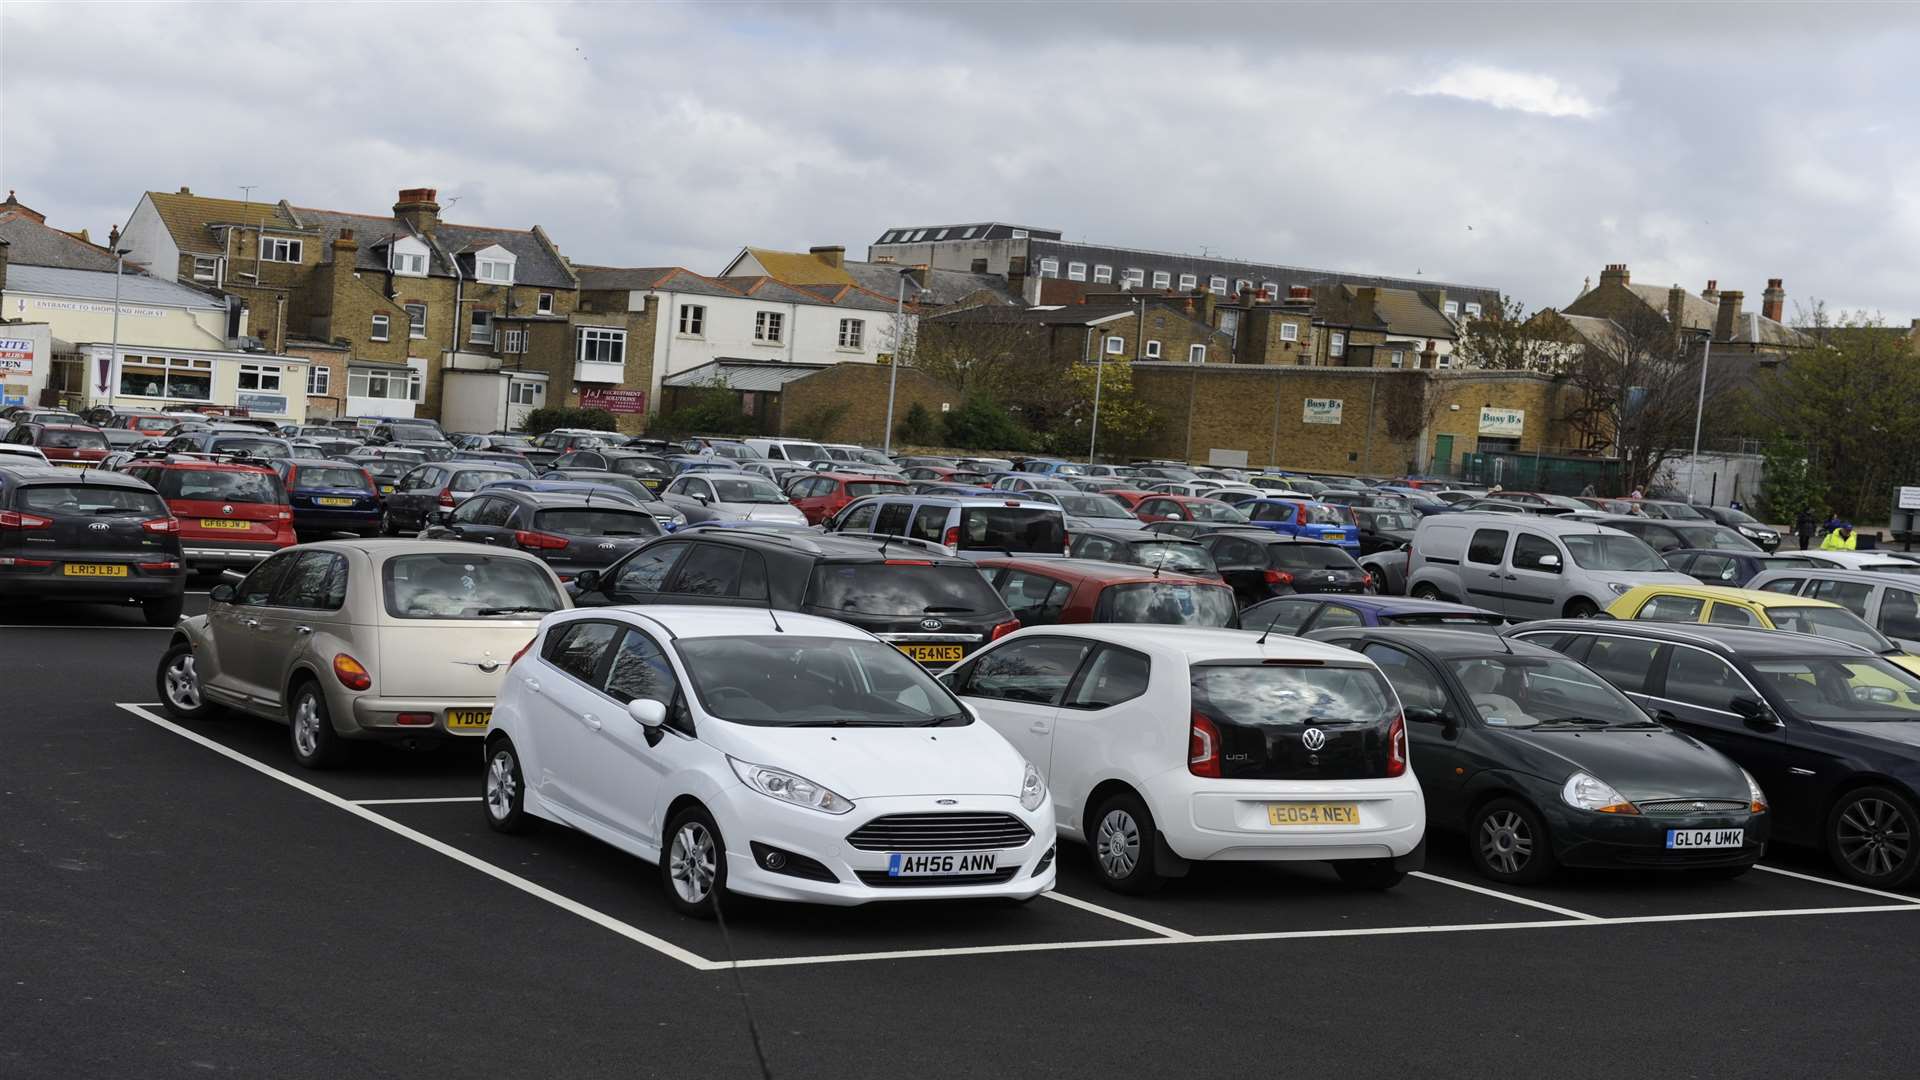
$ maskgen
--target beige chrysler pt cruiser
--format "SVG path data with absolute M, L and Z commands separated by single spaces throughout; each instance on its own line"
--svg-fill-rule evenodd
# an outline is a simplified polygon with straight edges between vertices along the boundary
M 502 677 L 514 657 L 535 636 L 541 616 L 571 604 L 549 566 L 529 554 L 462 542 L 370 539 L 309 543 L 278 552 L 242 577 L 236 574 L 211 590 L 209 612 L 180 620 L 156 675 L 164 710 L 178 719 L 197 720 L 223 707 L 287 723 L 294 757 L 303 767 L 322 768 L 341 762 L 349 740 L 429 741 L 486 735 Z

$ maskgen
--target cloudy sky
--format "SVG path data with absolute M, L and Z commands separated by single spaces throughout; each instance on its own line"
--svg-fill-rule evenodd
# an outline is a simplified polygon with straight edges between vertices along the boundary
M 0 182 L 61 227 L 107 231 L 148 188 L 288 200 L 295 205 L 382 212 L 400 187 L 438 187 L 449 220 L 522 227 L 541 223 L 574 261 L 716 270 L 743 244 L 795 248 L 838 242 L 858 254 L 888 226 L 992 219 L 1060 228 L 1072 239 L 1499 286 L 1532 306 L 1566 303 L 1605 262 L 1628 262 L 1636 281 L 1743 289 L 1754 305 L 1767 277 L 1785 277 L 1791 306 L 1817 298 L 1903 322 L 1920 311 L 1920 97 L 1910 61 L 1920 43 L 1920 6 L 1817 4 L 1051 4 L 949 1 L 931 4 L 7 4 L 0 8 Z

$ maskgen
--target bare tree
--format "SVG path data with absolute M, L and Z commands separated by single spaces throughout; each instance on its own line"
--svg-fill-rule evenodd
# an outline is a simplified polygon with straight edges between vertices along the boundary
M 973 319 L 964 311 L 923 321 L 907 352 L 896 357 L 956 390 L 962 398 L 983 396 L 1006 402 L 1032 387 L 1025 385 L 1030 369 L 1046 360 L 1048 335 L 1040 325 L 993 318 L 989 312 Z
M 1566 417 L 1588 448 L 1609 453 L 1622 463 L 1622 490 L 1645 489 L 1668 459 L 1685 455 L 1692 445 L 1703 358 L 1701 341 L 1682 336 L 1661 314 L 1650 309 L 1637 309 L 1613 322 L 1609 333 L 1598 335 L 1569 359 L 1565 375 L 1577 392 L 1577 401 Z M 1710 420 L 1720 413 L 1737 378 L 1738 358 L 1731 356 L 1709 366 L 1705 414 Z
M 1456 366 L 1492 370 L 1552 372 L 1558 369 L 1568 351 L 1570 339 L 1564 324 L 1545 309 L 1529 317 L 1521 303 L 1509 297 L 1502 297 L 1501 302 L 1491 312 L 1467 319 L 1463 336 L 1455 346 L 1451 359 Z

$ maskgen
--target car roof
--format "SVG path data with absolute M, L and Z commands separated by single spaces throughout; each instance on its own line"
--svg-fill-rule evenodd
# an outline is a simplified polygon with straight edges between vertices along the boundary
M 617 611 L 643 622 L 651 622 L 664 628 L 675 638 L 731 638 L 782 634 L 808 637 L 872 641 L 874 637 L 865 631 L 834 619 L 788 611 L 771 614 L 768 608 L 648 604 L 576 609 L 567 616 L 604 617 L 607 612 Z
M 1273 599 L 1337 602 L 1357 609 L 1385 615 L 1423 613 L 1492 615 L 1497 614 L 1474 606 L 1439 600 L 1428 600 L 1415 597 L 1298 593 Z
M 683 540 L 694 536 L 740 543 L 768 550 L 797 553 L 829 561 L 856 559 L 879 561 L 889 559 L 973 567 L 978 564 L 970 560 L 929 549 L 921 544 L 869 536 L 816 532 L 809 528 L 775 527 L 765 523 L 726 523 L 731 527 L 711 529 L 700 523 L 677 531 L 674 536 Z
M 1260 658 L 1368 666 L 1368 660 L 1345 648 L 1307 639 L 1278 634 L 1268 635 L 1263 645 L 1259 632 L 1219 628 L 1149 624 L 1083 623 L 1046 625 L 1018 632 L 1022 634 L 1077 637 L 1106 642 L 1152 654 L 1181 657 L 1190 662 Z
M 0 473 L 0 477 L 19 484 L 61 483 L 134 488 L 142 490 L 151 490 L 151 486 L 137 478 L 113 471 L 96 468 L 79 469 L 41 464 L 34 462 L 23 466 L 10 465 Z
M 126 463 L 131 466 L 153 465 L 165 469 L 192 469 L 222 471 L 260 472 L 273 473 L 271 466 L 254 462 L 224 461 L 188 456 L 172 456 L 163 458 L 133 458 Z
M 636 512 L 641 512 L 629 501 L 607 502 L 607 496 L 600 496 L 599 501 L 595 501 L 592 493 L 585 491 L 533 491 L 517 488 L 498 488 L 488 487 L 475 494 L 488 493 L 526 504 L 538 509 L 569 508 L 612 509 Z
M 1151 567 L 1080 558 L 1044 558 L 1040 559 L 995 557 L 975 560 L 973 564 L 984 567 L 1002 567 L 1053 576 L 1064 576 L 1108 585 L 1151 582 L 1156 580 L 1206 584 L 1225 588 L 1218 580 L 1198 578 L 1170 570 L 1163 570 L 1157 576 Z
M 1528 513 L 1523 517 L 1507 513 L 1483 511 L 1456 511 L 1423 518 L 1419 524 L 1421 529 L 1431 526 L 1465 527 L 1477 524 L 1493 527 L 1504 525 L 1510 527 L 1519 523 L 1557 534 L 1598 534 L 1628 536 L 1632 534 L 1592 521 L 1562 519 L 1559 515 L 1540 515 Z
M 1664 556 L 1678 554 L 1707 554 L 1743 558 L 1755 559 L 1764 563 L 1772 560 L 1800 557 L 1798 552 L 1782 552 L 1770 554 L 1763 551 L 1719 548 L 1698 548 L 1683 547 L 1668 550 L 1660 553 Z
M 1127 543 L 1146 542 L 1159 542 L 1193 544 L 1199 544 L 1195 539 L 1162 532 L 1156 532 L 1143 528 L 1082 528 L 1074 531 L 1074 537 L 1093 536 Z
M 396 537 L 370 537 L 313 541 L 299 545 L 301 550 L 359 551 L 376 560 L 411 554 L 441 554 L 483 556 L 522 559 L 545 567 L 544 561 L 533 555 L 508 547 L 477 545 L 469 542 Z
M 1651 584 L 1634 586 L 1621 596 L 1622 600 L 1632 597 L 1659 595 L 1670 595 L 1707 600 L 1719 600 L 1746 604 L 1763 608 L 1808 606 L 1841 607 L 1831 602 L 1788 594 L 1759 590 L 1710 585 Z
M 817 475 L 823 476 L 843 482 L 875 482 L 904 487 L 910 482 L 882 474 L 868 473 L 849 473 L 827 470 L 817 470 Z
M 1780 567 L 1776 569 L 1764 569 L 1755 577 L 1803 577 L 1859 583 L 1904 585 L 1908 589 L 1920 589 L 1920 578 L 1912 575 L 1892 574 L 1882 571 L 1858 569 L 1843 569 L 1812 565 Z M 1760 556 L 1763 563 L 1781 556 Z M 1912 578 L 1903 583 L 1902 578 Z
M 1482 632 L 1423 627 L 1352 627 L 1326 630 L 1328 634 L 1356 635 L 1371 640 L 1387 641 L 1409 645 L 1439 658 L 1470 657 L 1505 654 L 1544 656 L 1558 656 L 1562 655 L 1541 645 L 1511 639 Z
M 1547 631 L 1639 636 L 1647 639 L 1694 644 L 1724 653 L 1758 657 L 1846 656 L 1857 657 L 1875 655 L 1865 647 L 1831 638 L 1796 632 L 1711 624 L 1679 623 L 1633 620 L 1556 619 L 1521 624 L 1503 631 L 1503 637 Z

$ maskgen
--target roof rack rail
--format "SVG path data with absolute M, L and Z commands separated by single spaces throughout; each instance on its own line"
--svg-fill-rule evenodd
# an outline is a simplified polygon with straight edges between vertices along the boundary
M 886 533 L 866 531 L 838 531 L 828 535 L 876 540 L 889 545 L 901 544 L 945 555 L 954 554 L 954 550 L 940 543 L 919 538 Z

